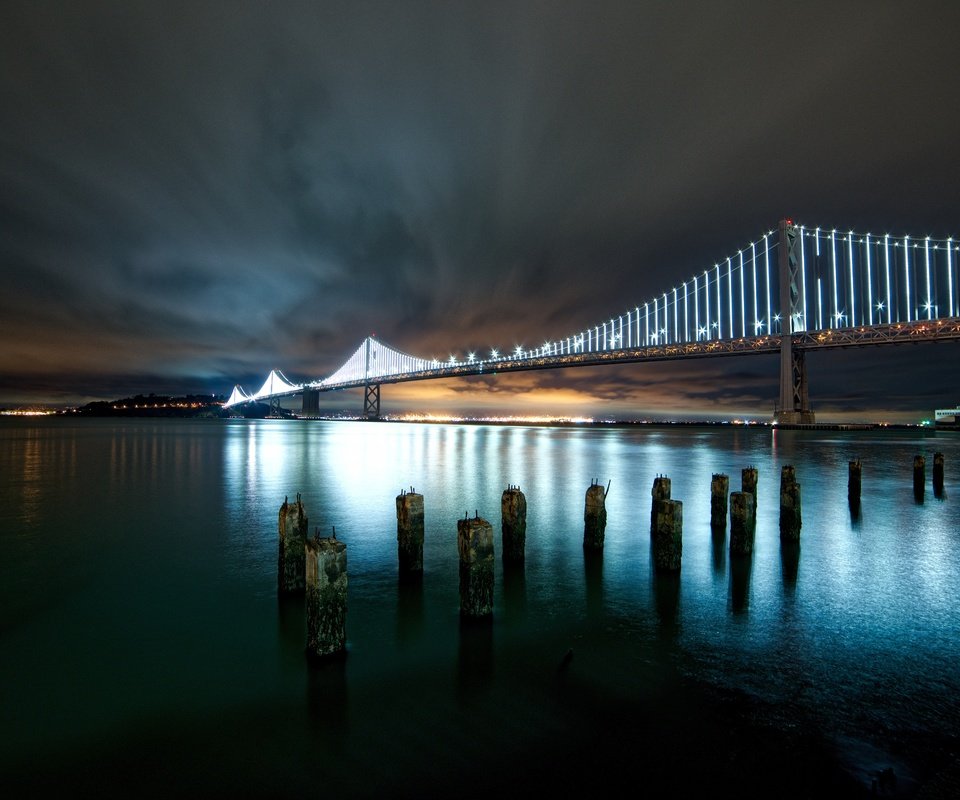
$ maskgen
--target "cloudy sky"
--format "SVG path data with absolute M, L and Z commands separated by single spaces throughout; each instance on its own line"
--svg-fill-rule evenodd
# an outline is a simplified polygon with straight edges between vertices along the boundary
M 229 392 L 235 382 L 254 389 L 273 366 L 297 380 L 328 375 L 372 332 L 403 351 L 428 356 L 537 343 L 580 331 L 668 289 L 790 217 L 809 226 L 934 236 L 960 235 L 960 35 L 960 3 L 779 3 L 513 2 L 45 2 L 4 0 L 0 22 L 0 402 L 67 402 L 146 391 Z M 770 414 L 776 394 L 776 359 L 747 357 L 665 364 L 583 369 L 384 387 L 384 409 L 653 416 Z M 960 346 L 944 344 L 810 355 L 811 400 L 821 415 L 916 415 L 960 400 L 960 370 L 945 370 Z M 327 399 L 328 406 L 360 411 L 362 397 L 347 392 Z

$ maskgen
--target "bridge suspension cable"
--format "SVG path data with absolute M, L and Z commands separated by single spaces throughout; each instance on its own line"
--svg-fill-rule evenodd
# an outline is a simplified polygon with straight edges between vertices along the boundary
M 800 237 L 798 294 L 788 326 L 783 320 L 790 312 L 779 309 L 779 275 L 769 267 L 781 245 L 772 230 L 709 268 L 616 318 L 547 344 L 544 349 L 590 353 L 636 347 L 743 338 L 751 336 L 804 332 L 955 317 L 960 309 L 957 266 L 960 249 L 952 237 L 947 239 L 878 236 L 818 227 L 794 226 Z
M 440 367 L 440 362 L 410 355 L 384 344 L 374 337 L 370 336 L 366 339 L 338 370 L 328 377 L 310 384 L 311 387 L 327 389 L 342 384 L 355 384 L 366 381 L 376 383 L 377 379 L 421 372 Z

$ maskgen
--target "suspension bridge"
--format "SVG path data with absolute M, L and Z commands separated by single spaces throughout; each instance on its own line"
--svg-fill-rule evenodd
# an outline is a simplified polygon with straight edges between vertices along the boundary
M 303 414 L 317 413 L 320 392 L 357 388 L 364 389 L 364 417 L 378 419 L 382 384 L 530 370 L 752 354 L 780 354 L 779 396 L 774 415 L 779 424 L 812 424 L 805 355 L 813 350 L 874 345 L 960 340 L 960 244 L 954 239 L 864 234 L 821 227 L 811 228 L 782 219 L 777 227 L 675 287 L 613 317 L 531 349 L 518 347 L 511 352 L 470 353 L 444 361 L 407 354 L 368 336 L 342 366 L 326 378 L 303 383 L 290 382 L 279 370 L 272 370 L 260 389 L 250 395 L 236 385 L 224 408 L 263 402 L 279 415 L 281 399 L 302 394 Z

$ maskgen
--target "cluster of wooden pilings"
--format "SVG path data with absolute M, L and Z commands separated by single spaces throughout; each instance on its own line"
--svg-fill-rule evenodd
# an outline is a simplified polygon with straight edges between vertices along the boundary
M 461 617 L 471 619 L 489 618 L 493 612 L 494 566 L 494 537 L 492 525 L 475 511 L 474 517 L 469 517 L 468 511 L 457 523 L 457 541 L 460 570 L 459 592 Z M 407 581 L 421 579 L 423 574 L 424 508 L 423 496 L 411 487 L 410 491 L 403 491 L 396 498 L 399 579 Z M 509 485 L 502 495 L 501 502 L 502 532 L 502 557 L 505 565 L 522 565 L 525 559 L 526 517 L 527 507 L 525 495 L 518 486 Z M 599 528 L 600 542 L 602 546 L 603 524 Z
M 862 479 L 862 466 L 861 459 L 848 462 L 848 498 L 851 509 L 855 513 L 859 511 Z M 924 455 L 918 454 L 913 457 L 913 468 L 912 473 L 914 498 L 918 503 L 922 503 L 925 497 L 926 477 L 926 459 Z M 936 498 L 944 498 L 944 454 L 936 451 L 933 458 L 933 491 Z
M 286 498 L 279 511 L 278 593 L 282 595 L 305 595 L 307 634 L 306 648 L 308 656 L 323 658 L 344 652 L 346 645 L 345 627 L 347 606 L 347 545 L 336 539 L 335 529 L 331 537 L 321 538 L 316 532 L 313 538 L 308 538 L 308 520 L 299 493 L 294 504 Z
M 923 502 L 925 493 L 926 475 L 926 460 L 924 456 L 919 454 L 914 457 L 913 466 L 913 489 L 916 502 Z M 937 451 L 934 455 L 933 470 L 933 488 L 935 497 L 942 498 L 944 491 L 944 454 Z
M 728 475 L 720 473 L 711 476 L 711 528 L 714 533 L 725 533 L 729 508 L 730 525 L 730 553 L 735 556 L 748 555 L 753 551 L 756 526 L 758 471 L 757 467 L 749 466 L 741 471 L 741 491 L 729 492 L 730 480 Z M 671 483 L 668 477 L 657 475 L 652 486 L 651 532 L 654 568 L 660 572 L 674 572 L 680 570 L 682 557 L 682 502 L 670 499 Z M 800 489 L 793 466 L 784 466 L 781 475 L 780 506 L 780 522 L 781 538 L 786 541 L 799 541 L 801 524 Z
M 326 657 L 343 653 L 346 645 L 345 627 L 347 604 L 347 545 L 333 536 L 308 538 L 308 521 L 299 493 L 292 504 L 286 497 L 279 511 L 278 593 L 305 595 L 307 624 L 307 654 L 313 657 Z M 492 617 L 494 584 L 494 535 L 492 525 L 475 511 L 473 518 L 467 511 L 457 523 L 460 613 L 466 620 Z M 729 550 L 732 556 L 749 556 L 753 550 L 756 529 L 758 469 L 750 465 L 742 469 L 740 491 L 730 492 L 730 477 L 722 472 L 711 477 L 710 525 L 714 534 L 725 534 L 729 512 Z M 651 489 L 650 535 L 655 572 L 678 573 L 682 560 L 683 503 L 671 498 L 671 478 L 657 474 Z M 424 497 L 412 487 L 396 496 L 398 568 L 401 581 L 423 579 Z M 502 558 L 505 566 L 520 566 L 524 564 L 527 502 L 519 486 L 510 484 L 501 497 Z M 781 542 L 799 544 L 802 524 L 801 491 L 793 464 L 781 467 L 779 523 Z M 607 517 L 605 502 L 610 488 L 593 479 L 585 494 L 583 546 L 585 551 L 602 551 Z M 859 509 L 862 480 L 862 462 L 858 459 L 848 463 L 848 498 L 852 510 Z M 925 458 L 918 454 L 913 463 L 914 493 L 922 501 L 925 483 Z M 933 484 L 936 497 L 943 497 L 944 455 L 934 454 Z

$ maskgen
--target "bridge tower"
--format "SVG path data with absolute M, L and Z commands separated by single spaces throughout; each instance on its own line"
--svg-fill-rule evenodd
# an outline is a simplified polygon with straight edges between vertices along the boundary
M 315 417 L 319 416 L 319 390 L 305 388 L 302 394 L 302 416 L 307 417 Z
M 795 323 L 800 317 L 802 305 L 799 288 L 800 250 L 802 246 L 799 228 L 787 219 L 779 222 L 779 273 L 781 325 L 781 358 L 779 403 L 775 414 L 776 422 L 783 424 L 813 424 L 815 420 L 814 412 L 810 409 L 804 350 L 793 346 L 792 336 Z
M 370 374 L 370 370 L 372 337 L 368 336 L 366 339 L 365 356 L 365 365 L 364 374 L 365 378 L 364 395 L 364 417 L 368 420 L 379 420 L 380 416 L 380 384 L 371 382 L 369 378 Z M 373 354 L 374 359 L 377 354 Z

